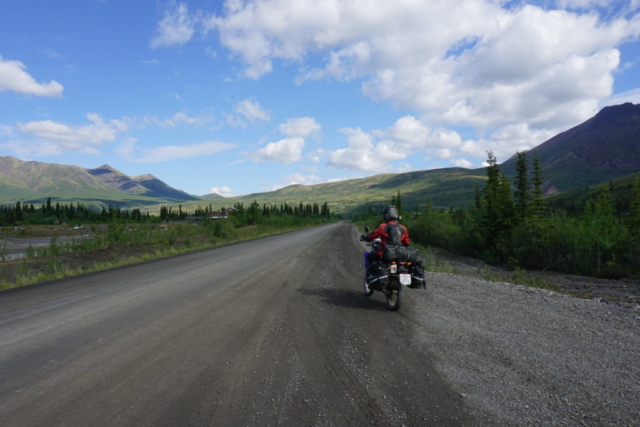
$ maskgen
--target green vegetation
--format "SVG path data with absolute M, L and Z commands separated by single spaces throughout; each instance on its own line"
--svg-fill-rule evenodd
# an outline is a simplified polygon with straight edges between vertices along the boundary
M 261 205 L 265 204 L 269 205 L 282 203 L 297 204 L 301 201 L 305 203 L 322 203 L 328 200 L 331 211 L 348 215 L 362 211 L 366 211 L 369 206 L 378 206 L 386 202 L 400 190 L 407 204 L 422 204 L 427 195 L 436 206 L 468 207 L 473 198 L 475 187 L 483 185 L 485 181 L 484 170 L 471 170 L 460 168 L 443 169 L 394 174 L 384 174 L 363 178 L 308 186 L 294 185 L 276 191 L 216 200 L 214 206 L 231 206 L 236 203 L 248 204 L 255 201 Z M 193 211 L 199 202 L 184 202 L 182 207 Z
M 615 179 L 605 181 L 597 185 L 567 191 L 545 198 L 550 207 L 566 211 L 571 215 L 579 214 L 585 210 L 589 200 L 594 200 L 600 191 L 608 191 L 617 216 L 623 216 L 630 210 L 631 202 L 634 198 L 634 192 L 638 185 L 637 183 L 640 178 L 640 172 L 638 172 Z
M 420 244 L 440 247 L 450 252 L 482 259 L 491 263 L 531 270 L 549 270 L 578 275 L 615 278 L 637 276 L 640 269 L 640 180 L 636 184 L 636 189 L 627 214 L 616 216 L 609 188 L 604 185 L 595 198 L 587 200 L 584 210 L 570 214 L 557 208 L 551 209 L 541 197 L 539 186 L 542 181 L 538 162 L 534 160 L 533 189 L 527 185 L 527 160 L 520 160 L 519 172 L 515 179 L 515 197 L 509 178 L 500 173 L 495 157 L 489 152 L 487 172 L 487 183 L 483 190 L 478 190 L 472 207 L 468 210 L 456 209 L 435 209 L 427 198 L 424 208 L 404 209 L 402 223 L 408 227 L 413 240 Z M 367 212 L 356 215 L 355 220 L 359 223 L 377 224 L 380 220 L 380 208 L 370 208 Z M 526 159 L 526 153 L 521 153 L 518 159 Z M 394 203 L 398 201 L 399 195 L 394 197 Z
M 132 214 L 113 209 L 106 225 L 90 225 L 91 237 L 75 238 L 70 242 L 60 242 L 55 236 L 47 248 L 28 248 L 23 259 L 0 262 L 0 290 L 119 266 L 225 244 L 262 237 L 326 223 L 340 219 L 329 211 L 328 205 L 307 204 L 271 206 L 260 206 L 255 202 L 247 207 L 240 203 L 227 219 L 204 220 L 191 224 L 183 222 L 171 222 L 160 224 L 149 222 L 130 222 Z M 185 212 L 180 209 L 175 210 L 167 208 L 167 218 L 185 216 Z M 28 230 L 24 230 L 24 236 L 29 235 Z

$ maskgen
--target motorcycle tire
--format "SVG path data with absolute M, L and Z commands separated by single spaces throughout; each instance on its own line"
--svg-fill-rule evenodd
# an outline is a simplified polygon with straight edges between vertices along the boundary
M 401 305 L 401 300 L 402 290 L 403 286 L 395 278 L 390 280 L 387 289 L 386 296 L 387 306 L 388 310 L 393 311 L 398 311 Z
M 372 295 L 374 291 L 375 290 L 371 287 L 370 286 L 365 278 L 363 281 L 364 285 L 363 284 L 364 291 L 364 295 L 368 297 Z

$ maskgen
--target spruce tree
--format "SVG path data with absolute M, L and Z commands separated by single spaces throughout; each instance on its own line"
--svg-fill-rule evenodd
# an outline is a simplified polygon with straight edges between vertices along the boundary
M 544 182 L 544 179 L 542 175 L 542 167 L 541 169 L 539 154 L 536 152 L 534 156 L 533 163 L 533 177 L 532 181 L 533 185 L 532 213 L 535 217 L 539 217 L 543 216 L 546 208 L 545 203 L 542 198 L 543 194 L 542 186 Z
M 517 158 L 516 169 L 517 173 L 515 183 L 516 190 L 514 195 L 516 219 L 519 222 L 525 221 L 528 216 L 530 201 L 530 197 L 529 184 L 527 174 L 526 151 L 517 153 Z
M 493 155 L 492 151 L 488 151 L 487 183 L 483 190 L 482 207 L 482 230 L 488 239 L 492 240 L 499 228 L 499 215 L 498 211 L 500 195 L 500 173 L 495 156 Z
M 628 214 L 628 222 L 631 233 L 640 238 L 640 178 L 638 178 L 634 186 L 633 191 L 633 195 L 630 207 Z

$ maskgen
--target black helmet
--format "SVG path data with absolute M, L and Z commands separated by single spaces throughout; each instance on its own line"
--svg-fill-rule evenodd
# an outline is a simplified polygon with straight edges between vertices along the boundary
M 385 222 L 391 220 L 398 219 L 399 216 L 397 208 L 393 205 L 389 205 L 384 209 L 383 214 L 384 220 Z

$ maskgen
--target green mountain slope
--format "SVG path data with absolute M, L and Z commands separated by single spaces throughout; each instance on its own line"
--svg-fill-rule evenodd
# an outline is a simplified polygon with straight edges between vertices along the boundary
M 27 163 L 9 156 L 0 158 L 0 204 L 13 204 L 17 201 L 38 204 L 49 198 L 54 202 L 66 203 L 79 201 L 88 206 L 98 207 L 112 205 L 124 207 L 174 203 L 199 199 L 169 186 L 151 175 L 132 178 L 106 165 L 93 169 L 85 169 L 77 166 L 53 164 L 31 161 Z
M 472 200 L 476 186 L 484 187 L 486 170 L 471 170 L 460 168 L 443 169 L 394 174 L 384 174 L 363 178 L 309 186 L 301 185 L 293 185 L 273 192 L 257 193 L 241 196 L 216 200 L 213 208 L 229 207 L 236 203 L 241 202 L 247 205 L 255 201 L 261 204 L 277 204 L 286 203 L 291 204 L 308 203 L 329 204 L 330 209 L 336 212 L 350 212 L 364 209 L 369 205 L 387 204 L 400 190 L 404 206 L 415 206 L 424 204 L 428 196 L 435 206 L 468 207 Z M 199 205 L 202 206 L 202 202 L 191 202 L 182 204 L 184 209 L 192 210 Z

